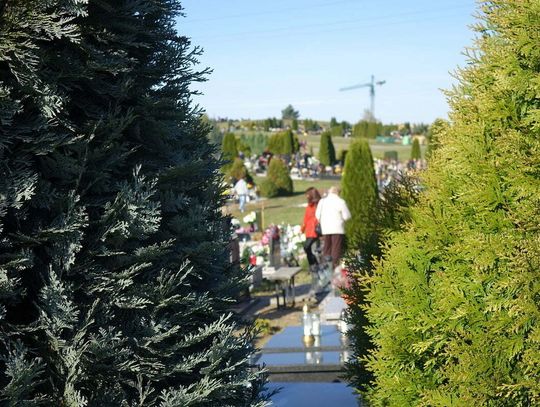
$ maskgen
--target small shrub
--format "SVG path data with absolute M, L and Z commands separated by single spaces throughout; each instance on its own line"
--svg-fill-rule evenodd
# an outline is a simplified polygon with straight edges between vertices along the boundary
M 260 188 L 261 190 L 261 195 L 267 197 L 284 196 L 291 195 L 293 191 L 293 184 L 286 164 L 278 158 L 275 158 L 270 161 L 267 177 L 261 184 Z
M 422 157 L 420 146 L 420 144 L 417 138 L 415 138 L 412 143 L 411 158 L 412 160 L 421 159 Z

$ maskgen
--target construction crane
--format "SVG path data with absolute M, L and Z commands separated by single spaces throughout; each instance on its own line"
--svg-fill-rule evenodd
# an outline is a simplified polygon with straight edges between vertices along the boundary
M 370 88 L 370 92 L 371 110 L 370 108 L 371 115 L 374 120 L 375 116 L 374 114 L 375 94 L 375 86 L 377 85 L 381 86 L 387 82 L 385 80 L 381 81 L 375 81 L 375 79 L 373 75 L 371 77 L 371 82 L 369 83 L 359 84 L 347 87 L 341 88 L 338 90 L 343 91 L 344 91 L 356 89 L 365 87 L 369 87 Z

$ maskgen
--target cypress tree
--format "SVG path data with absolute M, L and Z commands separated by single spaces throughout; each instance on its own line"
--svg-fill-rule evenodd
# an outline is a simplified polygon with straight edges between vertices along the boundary
M 319 155 L 319 160 L 322 164 L 326 166 L 333 165 L 336 161 L 336 155 L 334 146 L 332 140 L 330 131 L 326 131 L 321 134 L 320 142 Z
M 238 143 L 236 137 L 234 133 L 229 132 L 223 136 L 222 147 L 223 160 L 225 161 L 223 168 L 226 172 L 232 165 L 234 161 L 238 156 Z
M 475 26 L 479 35 L 466 68 L 459 72 L 460 83 L 449 94 L 451 109 L 449 126 L 440 135 L 440 145 L 433 151 L 425 178 L 426 191 L 412 214 L 412 222 L 404 232 L 396 234 L 368 286 L 370 333 L 376 347 L 369 359 L 369 366 L 375 376 L 374 387 L 369 394 L 372 405 L 534 406 L 540 404 L 540 342 L 538 335 L 540 285 L 539 274 L 540 175 L 536 169 L 540 167 L 540 142 L 538 127 L 540 102 L 538 98 L 540 55 L 538 48 L 540 12 L 538 2 L 499 0 L 480 3 L 482 21 Z
M 346 157 L 344 170 L 342 180 L 342 195 L 348 206 L 352 216 L 350 220 L 346 223 L 346 235 L 351 247 L 363 248 L 361 256 L 373 251 L 372 247 L 374 239 L 374 223 L 377 211 L 377 202 L 378 194 L 372 155 L 368 142 L 364 139 L 354 140 L 349 147 Z
M 0 401 L 2 405 L 106 406 L 143 405 L 148 406 L 247 405 L 258 401 L 259 378 L 248 371 L 251 335 L 240 327 L 225 310 L 239 291 L 243 273 L 228 263 L 230 233 L 220 213 L 219 162 L 213 158 L 214 151 L 207 138 L 209 128 L 191 102 L 189 84 L 204 79 L 205 72 L 193 69 L 200 51 L 173 30 L 182 9 L 178 2 L 129 1 L 49 2 L 4 2 L 0 11 L 2 102 L 0 106 L 0 344 Z
M 278 134 L 281 139 L 281 152 L 279 153 L 286 155 L 291 155 L 293 154 L 295 150 L 294 145 L 294 139 L 293 134 L 291 130 L 287 130 Z
M 417 160 L 422 158 L 420 144 L 417 138 L 416 137 L 413 141 L 411 151 L 411 160 Z
M 283 146 L 282 147 L 283 139 L 281 136 L 281 133 L 275 133 L 268 137 L 268 142 L 267 146 L 268 150 L 274 154 L 282 154 Z
M 440 142 L 440 137 L 447 128 L 449 124 L 446 120 L 438 118 L 432 124 L 429 128 L 428 133 L 428 144 L 426 152 L 426 158 L 429 158 L 433 153 L 439 146 Z

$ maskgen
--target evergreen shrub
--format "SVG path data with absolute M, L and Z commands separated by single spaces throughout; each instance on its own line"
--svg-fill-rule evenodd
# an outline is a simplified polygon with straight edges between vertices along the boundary
M 331 133 L 330 131 L 326 131 L 321 134 L 320 141 L 319 156 L 319 160 L 323 165 L 328 166 L 333 165 L 336 161 L 336 157 L 335 148 L 332 141 Z
M 225 171 L 229 170 L 232 165 L 234 161 L 238 156 L 238 143 L 235 134 L 230 132 L 223 135 L 222 148 L 222 153 L 224 162 L 223 168 Z
M 252 370 L 253 336 L 230 313 L 230 304 L 245 285 L 246 273 L 229 261 L 230 228 L 220 212 L 223 203 L 219 161 L 214 158 L 215 148 L 208 141 L 209 126 L 191 100 L 192 86 L 205 79 L 207 70 L 195 67 L 201 51 L 174 30 L 183 11 L 178 1 L 3 1 L 0 6 L 0 65 L 1 77 L 0 96 L 0 379 L 0 406 L 262 406 L 260 374 Z
M 415 138 L 413 141 L 411 151 L 411 159 L 413 160 L 417 160 L 422 158 L 420 144 L 418 138 Z
M 368 142 L 364 139 L 360 139 L 352 141 L 347 154 L 342 179 L 342 195 L 348 206 L 352 216 L 350 220 L 346 223 L 346 236 L 351 246 L 356 247 L 372 244 L 376 213 L 378 192 L 372 155 Z
M 288 168 L 285 162 L 278 158 L 274 157 L 270 162 L 266 178 L 261 182 L 260 187 L 261 195 L 266 197 L 287 196 L 292 194 L 293 190 L 293 183 L 291 177 L 290 177 Z
M 478 36 L 466 66 L 458 72 L 459 84 L 448 93 L 450 105 L 449 126 L 439 135 L 439 145 L 430 158 L 430 165 L 423 178 L 426 188 L 417 206 L 412 209 L 412 221 L 405 230 L 393 235 L 383 257 L 366 283 L 369 329 L 374 346 L 366 364 L 374 376 L 373 386 L 367 395 L 370 406 L 540 406 L 540 338 L 538 329 L 540 288 L 540 193 L 540 141 L 538 124 L 540 120 L 539 35 L 540 8 L 538 2 L 499 0 L 479 3 L 481 20 L 474 26 Z

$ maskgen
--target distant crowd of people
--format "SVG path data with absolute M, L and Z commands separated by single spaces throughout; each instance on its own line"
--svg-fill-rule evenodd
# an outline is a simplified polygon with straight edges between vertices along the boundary
M 391 159 L 375 159 L 374 164 L 378 190 L 381 192 L 394 180 L 399 178 L 402 174 L 410 174 L 427 168 L 426 160 L 422 159 L 416 160 L 410 160 L 403 162 Z

